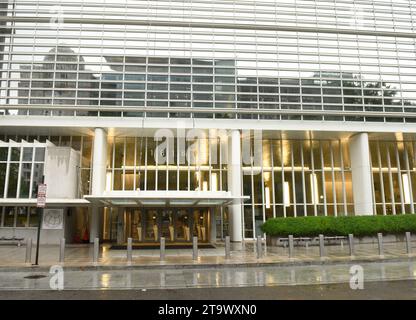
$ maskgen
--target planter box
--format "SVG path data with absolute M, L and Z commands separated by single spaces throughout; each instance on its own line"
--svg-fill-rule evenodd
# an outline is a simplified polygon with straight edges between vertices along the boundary
M 283 239 L 286 237 L 272 236 L 266 235 L 266 242 L 267 246 L 274 247 L 283 247 L 285 243 L 280 241 L 281 237 Z M 354 244 L 377 244 L 378 240 L 377 236 L 371 237 L 365 236 L 367 237 L 354 237 Z M 383 235 L 383 243 L 387 243 L 404 242 L 405 240 L 405 234 L 401 235 Z M 313 245 L 319 245 L 319 241 L 318 237 L 309 237 L 313 240 L 308 244 Z M 411 240 L 416 242 L 416 234 L 411 234 Z M 339 241 L 333 241 L 329 240 L 329 244 L 333 243 L 334 244 L 339 243 Z M 348 239 L 344 241 L 344 244 L 347 244 Z M 295 246 L 298 245 L 297 241 L 294 242 Z M 301 242 L 302 244 L 305 242 Z

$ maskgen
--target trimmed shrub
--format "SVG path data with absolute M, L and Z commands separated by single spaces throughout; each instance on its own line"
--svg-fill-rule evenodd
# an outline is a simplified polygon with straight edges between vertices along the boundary
M 261 230 L 268 235 L 273 236 L 287 237 L 288 235 L 292 235 L 296 237 L 313 237 L 322 234 L 328 236 L 346 236 L 351 233 L 358 237 L 369 236 L 374 236 L 378 233 L 389 234 L 403 234 L 406 232 L 416 232 L 416 215 L 412 214 L 407 214 L 403 215 L 375 216 L 361 216 L 323 217 L 299 217 L 277 218 L 269 219 L 261 226 Z

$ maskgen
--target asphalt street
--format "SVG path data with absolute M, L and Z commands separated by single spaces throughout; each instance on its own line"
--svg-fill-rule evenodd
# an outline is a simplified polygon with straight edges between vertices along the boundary
M 363 289 L 352 290 L 348 283 L 336 284 L 312 285 L 302 285 L 251 287 L 196 288 L 178 289 L 153 289 L 131 290 L 66 290 L 62 291 L 42 290 L 32 290 L 0 291 L 0 299 L 5 300 L 15 299 L 20 300 L 48 299 L 65 300 L 87 300 L 91 299 L 106 300 L 145 300 L 149 299 L 154 300 L 262 300 L 307 300 L 311 299 L 322 300 L 328 299 L 367 300 L 416 300 L 416 281 L 412 280 L 397 280 L 395 281 L 376 281 L 366 282 Z

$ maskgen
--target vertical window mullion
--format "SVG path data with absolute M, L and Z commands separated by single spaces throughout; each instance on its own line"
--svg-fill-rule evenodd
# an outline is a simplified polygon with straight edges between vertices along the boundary
M 262 189 L 261 187 L 262 197 L 262 210 L 263 222 L 267 221 L 266 220 L 265 215 L 265 189 L 264 172 L 263 153 L 262 151 L 261 154 L 261 172 L 260 170 L 261 178 L 261 183 Z M 258 143 L 261 143 L 261 149 L 263 152 L 263 140 L 262 140 Z M 264 234 L 262 234 L 262 236 L 263 238 Z M 269 191 L 270 193 L 270 190 Z
M 137 189 L 136 173 L 137 171 L 137 137 L 135 137 L 134 140 L 134 151 L 133 174 L 133 190 L 136 191 Z
M 414 208 L 413 189 L 411 178 L 410 168 L 409 164 L 408 151 L 405 144 L 404 150 L 405 164 L 408 177 L 408 181 L 410 206 L 411 213 L 413 214 L 415 213 Z
M 158 169 L 159 163 L 159 150 L 158 148 L 156 139 L 154 139 L 155 143 L 154 153 L 155 163 L 155 189 L 156 191 L 159 190 L 158 185 L 158 175 L 159 167 Z
M 308 215 L 307 206 L 307 197 L 306 192 L 305 177 L 304 158 L 304 141 L 301 141 L 300 145 L 301 147 L 301 166 L 302 184 L 303 200 L 304 212 L 304 216 L 306 216 Z
M 313 142 L 310 138 L 309 140 L 310 146 L 310 153 L 311 165 L 312 183 L 311 187 L 312 191 L 312 200 L 314 211 L 314 216 L 317 216 L 317 203 L 316 198 L 318 198 L 318 202 L 319 202 L 319 197 L 317 195 L 319 196 L 318 192 L 318 190 L 315 190 L 315 179 L 317 179 L 315 171 L 314 161 Z
M 391 167 L 390 150 L 387 143 L 387 162 L 388 166 L 389 182 L 390 191 L 391 197 L 392 211 L 393 215 L 396 215 L 395 201 L 394 196 L 393 177 L 392 176 Z
M 144 177 L 144 188 L 146 192 L 147 190 L 147 184 L 148 168 L 147 163 L 148 163 L 147 159 L 148 153 L 148 137 L 144 137 L 145 141 L 145 159 L 144 170 L 145 168 Z
M 32 147 L 32 154 L 31 165 L 31 169 L 29 183 L 29 199 L 32 198 L 33 184 L 34 167 L 35 165 L 34 158 L 35 160 L 35 147 Z
M 319 141 L 320 155 L 321 160 L 322 178 L 322 190 L 323 194 L 324 210 L 324 216 L 328 216 L 327 207 L 326 189 L 325 187 L 325 166 L 323 152 L 322 143 L 323 142 Z
M 272 198 L 273 218 L 277 217 L 276 216 L 276 211 L 275 194 L 275 190 L 274 171 L 275 171 L 274 164 L 273 140 L 271 140 L 270 142 L 270 146 L 271 164 L 271 168 L 272 184 L 271 188 Z
M 333 147 L 333 141 L 331 141 L 329 142 L 330 148 L 330 152 L 331 170 L 332 186 L 333 200 L 334 216 L 338 216 L 337 204 L 337 200 L 335 176 L 334 158 Z
M 338 142 L 340 150 L 340 160 L 341 168 L 342 186 L 343 202 L 344 212 L 344 216 L 347 216 L 348 214 L 347 200 L 346 191 L 345 175 L 343 149 L 342 141 L 340 140 L 338 140 Z
M 124 137 L 123 142 L 124 143 L 123 148 L 123 160 L 122 177 L 122 189 L 124 192 L 125 188 L 126 170 L 126 143 L 127 145 L 126 137 Z
M 112 154 L 112 169 L 111 167 L 112 172 L 111 183 L 110 190 L 112 191 L 114 190 L 115 166 L 115 157 L 116 143 L 116 139 L 113 139 Z
M 287 217 L 285 199 L 285 174 L 284 159 L 283 144 L 283 140 L 281 137 L 280 142 L 280 149 L 281 167 L 281 178 L 282 180 L 281 185 L 282 183 L 281 189 L 282 191 L 283 215 L 285 218 Z
M 405 202 L 403 194 L 402 176 L 401 171 L 400 160 L 398 148 L 397 144 L 399 142 L 397 142 L 395 143 L 394 144 L 395 150 L 395 154 L 397 165 L 398 182 L 399 188 L 400 197 L 401 207 L 401 214 L 405 214 Z M 404 146 L 404 142 L 402 142 L 403 144 Z
M 19 148 L 20 148 L 19 162 L 18 165 L 17 180 L 16 197 L 16 198 L 20 198 L 20 194 L 21 178 L 22 167 L 23 157 L 23 152 L 24 148 L 22 143 Z
M 6 170 L 5 182 L 4 191 L 4 198 L 7 198 L 8 196 L 9 178 L 10 170 L 10 166 L 11 152 L 12 148 L 9 144 L 8 151 L 7 161 Z
M 291 141 L 290 144 L 291 162 L 291 167 L 292 185 L 292 193 L 293 203 L 294 217 L 297 217 L 297 210 L 296 193 L 296 189 L 294 165 L 294 154 L 293 141 Z
M 383 211 L 383 215 L 386 215 L 386 203 L 384 185 L 384 180 L 382 168 L 382 164 L 380 150 L 380 145 L 378 140 L 377 143 L 377 156 L 379 171 L 380 185 L 381 191 L 382 205 Z

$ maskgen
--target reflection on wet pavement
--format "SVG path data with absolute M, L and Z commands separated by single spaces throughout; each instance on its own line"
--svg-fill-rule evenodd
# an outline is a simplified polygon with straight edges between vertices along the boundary
M 65 271 L 64 276 L 65 289 L 132 289 L 177 288 L 220 287 L 261 286 L 292 285 L 303 285 L 333 283 L 344 283 L 350 281 L 350 268 L 354 263 L 348 264 L 311 266 L 261 267 L 227 268 L 169 269 L 130 270 L 88 271 Z M 364 281 L 409 279 L 416 280 L 416 264 L 412 262 L 392 262 L 376 263 L 361 264 L 364 270 Z M 50 274 L 46 273 L 32 272 L 0 272 L 0 290 L 25 289 L 49 289 Z M 46 274 L 47 278 L 33 279 L 28 279 L 24 277 L 35 274 Z

